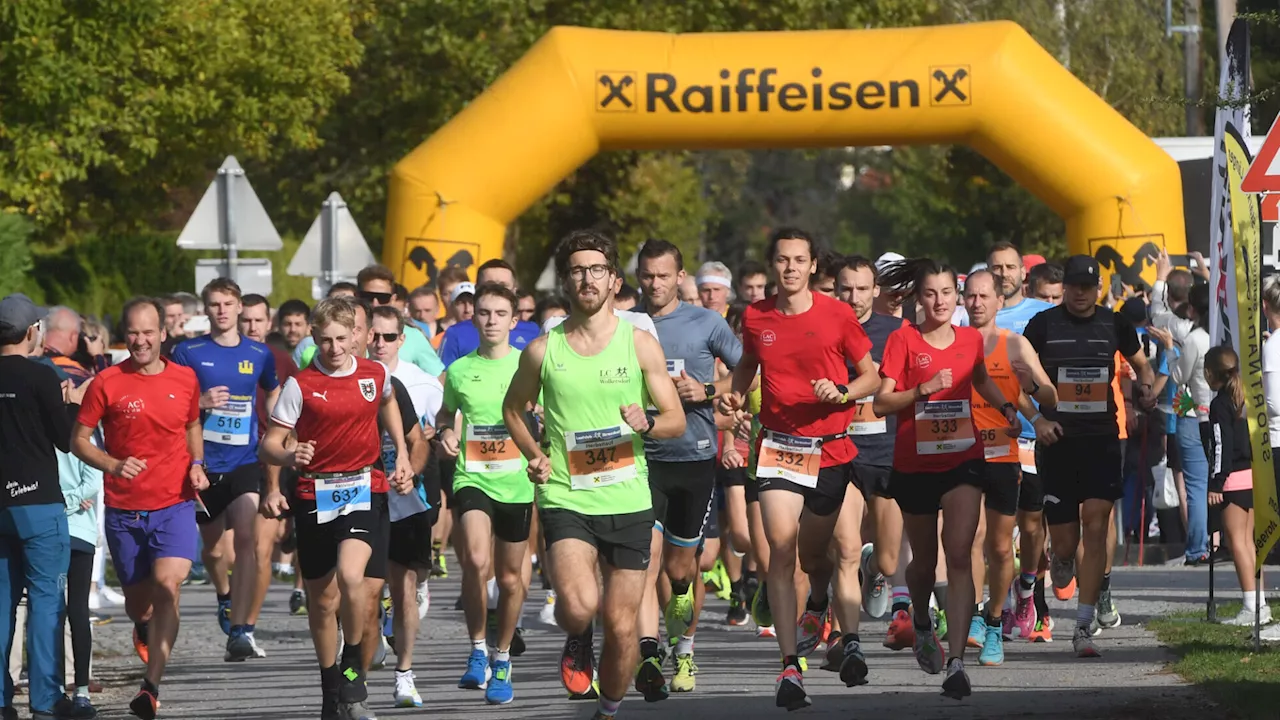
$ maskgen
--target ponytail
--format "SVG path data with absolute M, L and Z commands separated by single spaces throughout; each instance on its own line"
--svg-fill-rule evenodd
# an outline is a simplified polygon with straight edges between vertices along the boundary
M 1205 367 L 1222 386 L 1221 392 L 1226 394 L 1230 401 L 1234 415 L 1241 418 L 1244 414 L 1245 404 L 1243 385 L 1239 370 L 1239 359 L 1233 348 L 1228 345 L 1211 347 L 1205 357 Z
M 957 284 L 957 272 L 951 267 L 943 263 L 939 263 L 929 258 L 916 258 L 896 261 L 885 266 L 880 272 L 879 283 L 882 290 L 900 293 L 905 296 L 914 294 L 917 287 L 923 284 L 924 279 L 931 276 L 946 274 L 951 276 L 953 284 Z

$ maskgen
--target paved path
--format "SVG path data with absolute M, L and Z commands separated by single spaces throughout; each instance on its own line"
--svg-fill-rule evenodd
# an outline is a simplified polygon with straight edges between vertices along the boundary
M 969 667 L 975 695 L 960 704 L 938 696 L 941 677 L 921 674 L 909 652 L 890 652 L 879 645 L 887 623 L 867 620 L 863 625 L 872 684 L 847 690 L 832 673 L 811 669 L 805 682 L 815 704 L 799 716 L 844 719 L 863 715 L 908 712 L 912 718 L 1060 718 L 1064 720 L 1139 718 L 1203 720 L 1214 711 L 1204 695 L 1165 669 L 1171 655 L 1140 626 L 1154 616 L 1204 607 L 1207 571 L 1157 567 L 1117 569 L 1112 582 L 1125 624 L 1100 636 L 1102 661 L 1079 661 L 1070 654 L 1069 638 L 1041 645 L 1007 644 L 1005 664 L 999 668 L 980 668 L 971 652 Z M 288 589 L 278 584 L 272 588 L 257 635 L 270 657 L 238 665 L 221 662 L 224 639 L 214 620 L 214 594 L 208 586 L 187 588 L 183 595 L 184 625 L 162 694 L 162 717 L 196 720 L 318 718 L 318 673 L 304 618 L 287 615 Z M 563 635 L 536 622 L 543 594 L 536 590 L 529 604 L 528 652 L 515 662 L 516 703 L 500 708 L 485 706 L 481 693 L 456 689 L 468 653 L 461 613 L 451 609 L 460 587 L 455 577 L 432 582 L 433 604 L 417 646 L 418 687 L 427 704 L 420 710 L 391 708 L 392 671 L 374 671 L 370 681 L 371 704 L 381 718 L 418 717 L 499 720 L 510 718 L 589 718 L 595 704 L 566 701 L 555 669 Z M 773 705 L 773 681 L 777 671 L 777 647 L 746 628 L 730 628 L 723 623 L 725 603 L 712 599 L 698 632 L 697 657 L 700 667 L 697 692 L 648 706 L 633 691 L 625 701 L 621 718 L 669 718 L 673 712 L 700 720 L 723 720 L 785 715 Z M 106 681 L 131 694 L 142 667 L 129 655 L 128 622 L 122 618 L 99 628 L 97 673 Z M 1239 598 L 1230 568 L 1218 574 L 1219 592 L 1224 599 Z M 120 700 L 102 705 L 104 719 L 129 717 Z M 1067 605 L 1049 600 L 1058 617 L 1068 618 Z

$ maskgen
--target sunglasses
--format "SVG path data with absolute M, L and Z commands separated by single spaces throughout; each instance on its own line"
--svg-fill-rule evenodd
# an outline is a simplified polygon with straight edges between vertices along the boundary
M 400 334 L 396 333 L 374 333 L 374 340 L 380 339 L 385 343 L 394 343 L 400 338 Z
M 390 304 L 394 296 L 394 293 L 388 292 L 375 292 L 362 290 L 357 294 L 361 298 L 380 305 Z
M 98 335 L 88 335 L 86 334 L 81 336 L 87 341 L 90 342 L 94 342 L 98 340 Z

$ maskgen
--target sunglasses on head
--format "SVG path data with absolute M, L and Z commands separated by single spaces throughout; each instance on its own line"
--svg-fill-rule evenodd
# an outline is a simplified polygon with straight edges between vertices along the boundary
M 400 334 L 396 333 L 374 333 L 374 340 L 379 339 L 388 344 L 396 342 L 400 338 Z
M 358 294 L 360 298 L 382 305 L 389 304 L 394 296 L 394 293 L 388 292 L 374 292 L 361 290 Z

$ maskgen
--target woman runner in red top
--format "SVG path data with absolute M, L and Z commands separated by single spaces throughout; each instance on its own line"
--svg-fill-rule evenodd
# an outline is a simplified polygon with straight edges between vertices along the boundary
M 1014 436 L 1020 427 L 1015 408 L 986 373 L 982 337 L 976 329 L 951 325 L 958 297 L 956 272 L 928 258 L 896 262 L 881 273 L 882 286 L 914 294 L 923 310 L 921 322 L 895 330 L 887 340 L 880 371 L 882 382 L 873 404 L 876 415 L 897 414 L 898 422 L 890 488 L 902 511 L 913 558 L 905 573 L 912 598 L 916 636 L 914 651 L 920 667 L 932 675 L 941 672 L 944 664 L 928 600 L 934 586 L 937 555 L 939 508 L 944 516 L 942 539 L 950 585 L 945 611 L 954 628 L 968 628 L 975 603 L 970 552 L 981 509 L 984 450 L 976 436 L 970 404 L 975 390 L 1003 413 Z M 949 635 L 950 656 L 942 694 L 957 699 L 970 695 L 970 683 L 964 669 L 965 632 L 955 631 Z

